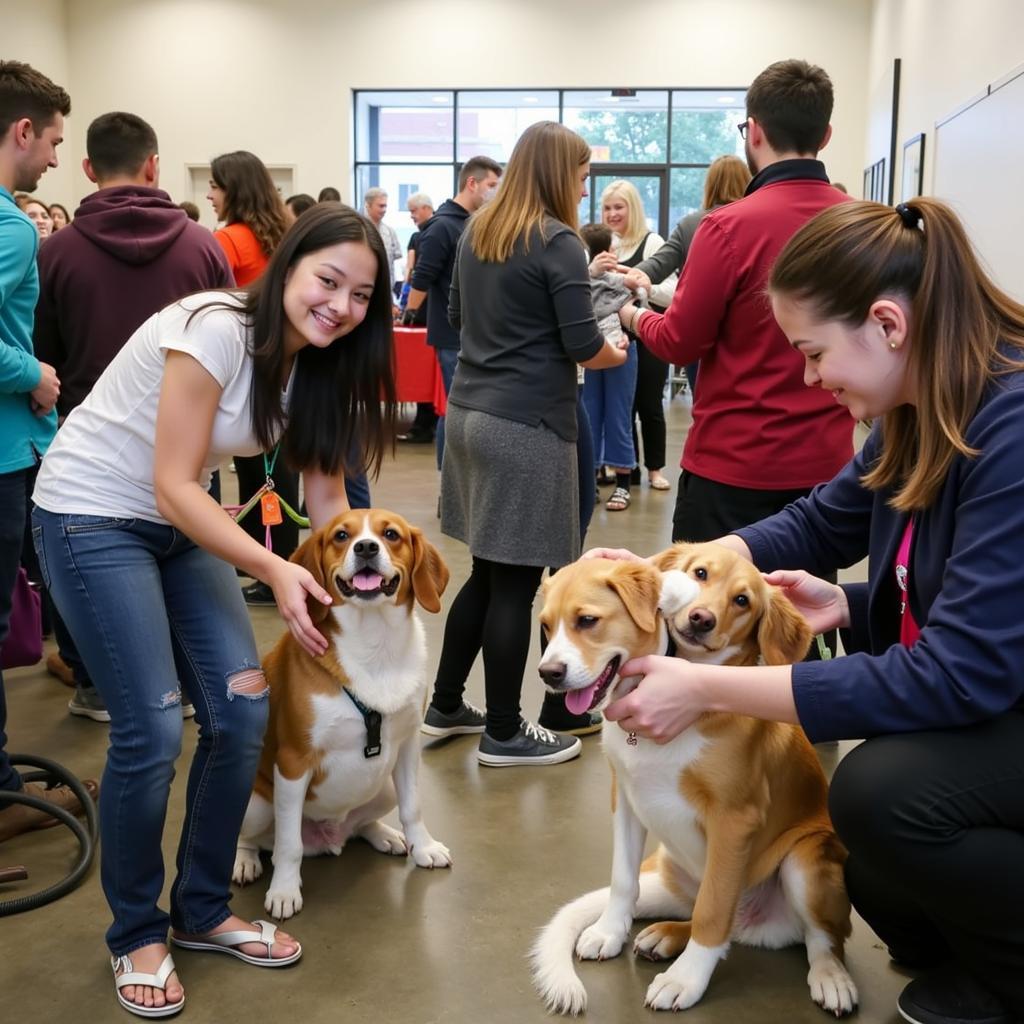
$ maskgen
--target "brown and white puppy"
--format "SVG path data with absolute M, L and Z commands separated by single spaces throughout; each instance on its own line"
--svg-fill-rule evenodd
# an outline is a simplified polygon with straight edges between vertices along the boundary
M 644 1003 L 653 1009 L 686 1009 L 702 998 L 715 967 L 733 941 L 772 949 L 804 941 L 810 966 L 808 981 L 813 1001 L 838 1016 L 854 1010 L 857 991 L 843 964 L 843 945 L 850 932 L 850 907 L 843 880 L 844 850 L 831 827 L 826 805 L 827 785 L 813 749 L 799 727 L 723 713 L 709 713 L 664 746 L 625 733 L 616 723 L 605 722 L 602 743 L 613 769 L 614 852 L 610 887 L 581 897 L 563 907 L 541 933 L 531 952 L 535 984 L 551 1011 L 576 1014 L 586 1009 L 587 994 L 573 967 L 573 953 L 584 959 L 605 959 L 619 955 L 635 918 L 671 918 L 643 929 L 633 943 L 638 956 L 675 961 L 649 985 Z M 669 572 L 634 563 L 582 561 L 557 573 L 546 586 L 541 621 L 550 640 L 539 670 L 552 691 L 583 694 L 568 701 L 595 707 L 629 693 L 638 680 L 613 678 L 627 658 L 663 651 L 666 627 L 657 607 L 670 610 L 671 631 L 682 651 L 718 663 L 789 663 L 803 656 L 811 639 L 809 628 L 782 593 L 767 586 L 754 567 L 717 545 L 682 545 L 654 559 Z M 641 864 L 648 831 L 661 843 L 656 853 Z
M 331 607 L 309 598 L 310 616 L 329 642 L 327 652 L 314 659 L 287 631 L 262 663 L 270 690 L 269 721 L 257 776 L 238 842 L 233 878 L 239 884 L 253 882 L 262 872 L 259 849 L 273 849 L 274 872 L 264 906 L 273 917 L 285 919 L 302 910 L 301 863 L 303 855 L 340 854 L 348 838 L 360 836 L 381 852 L 409 856 L 421 867 L 447 867 L 452 862 L 448 849 L 431 836 L 422 820 L 418 789 L 420 756 L 419 729 L 427 699 L 425 632 L 414 610 L 417 602 L 429 612 L 438 612 L 449 573 L 436 549 L 400 515 L 381 509 L 347 511 L 308 539 L 291 558 L 306 567 L 334 599 Z M 404 834 L 379 820 L 397 806 Z

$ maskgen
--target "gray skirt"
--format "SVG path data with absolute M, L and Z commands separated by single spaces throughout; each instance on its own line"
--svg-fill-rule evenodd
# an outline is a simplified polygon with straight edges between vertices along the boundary
M 576 443 L 566 441 L 542 424 L 537 427 L 449 404 L 445 421 L 445 439 L 441 491 L 441 532 L 466 543 L 474 556 L 504 564 L 561 567 L 580 557 L 579 511 Z

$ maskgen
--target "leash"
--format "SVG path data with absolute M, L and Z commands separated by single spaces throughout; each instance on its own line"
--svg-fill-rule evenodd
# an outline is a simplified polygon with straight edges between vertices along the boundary
M 382 716 L 380 712 L 371 709 L 361 702 L 346 686 L 343 690 L 363 717 L 367 732 L 367 742 L 363 749 L 364 757 L 368 759 L 380 755 L 382 748 L 381 732 Z
M 272 543 L 271 528 L 284 522 L 282 511 L 301 528 L 308 528 L 311 520 L 300 515 L 276 492 L 272 473 L 279 454 L 280 444 L 277 444 L 268 459 L 267 453 L 263 453 L 263 458 L 265 473 L 265 482 L 244 505 L 222 506 L 238 523 L 259 503 L 261 507 L 261 521 L 265 529 L 265 545 L 268 550 L 273 551 Z
M 833 656 L 831 651 L 826 644 L 822 634 L 816 634 L 815 639 L 820 660 L 825 661 L 831 660 Z

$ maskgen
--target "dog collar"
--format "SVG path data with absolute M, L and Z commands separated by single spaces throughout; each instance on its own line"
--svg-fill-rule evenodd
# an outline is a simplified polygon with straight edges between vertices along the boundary
M 367 735 L 367 741 L 363 751 L 365 759 L 371 758 L 380 755 L 382 748 L 381 734 L 382 716 L 380 712 L 371 709 L 364 704 L 346 687 L 344 691 L 362 716 L 366 727 Z

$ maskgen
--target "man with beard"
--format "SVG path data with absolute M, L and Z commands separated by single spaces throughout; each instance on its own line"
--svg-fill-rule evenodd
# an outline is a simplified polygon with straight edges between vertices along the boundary
M 5 440 L 0 455 L 0 622 L 0 646 L 8 633 L 13 593 L 23 545 L 29 475 L 53 439 L 57 423 L 56 405 L 61 387 L 54 367 L 34 358 L 32 340 L 34 309 L 40 291 L 36 259 L 40 239 L 32 221 L 18 209 L 13 197 L 14 191 L 33 192 L 46 168 L 58 166 L 56 148 L 63 141 L 64 119 L 71 112 L 68 93 L 30 66 L 18 61 L 0 61 L 0 435 Z M 41 783 L 24 783 L 6 753 L 6 700 L 0 671 L 0 793 L 26 793 L 80 814 L 79 802 L 66 786 L 45 790 Z M 20 803 L 0 799 L 0 842 L 25 831 L 55 824 L 53 817 Z M 87 786 L 95 793 L 94 781 Z
M 852 455 L 853 420 L 828 392 L 803 385 L 804 363 L 775 322 L 764 294 L 772 262 L 795 232 L 820 211 L 849 198 L 831 186 L 817 154 L 830 141 L 833 94 L 831 80 L 822 69 L 797 59 L 774 63 L 757 76 L 747 94 L 747 118 L 738 125 L 753 177 L 743 198 L 706 214 L 695 234 L 673 299 L 664 316 L 629 304 L 620 313 L 623 325 L 638 335 L 652 353 L 679 366 L 700 360 L 700 383 L 693 406 L 693 423 L 685 443 L 671 539 L 707 542 L 770 515 L 835 475 Z M 629 285 L 650 287 L 646 274 L 635 269 L 626 276 Z

